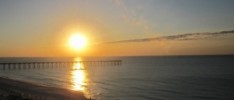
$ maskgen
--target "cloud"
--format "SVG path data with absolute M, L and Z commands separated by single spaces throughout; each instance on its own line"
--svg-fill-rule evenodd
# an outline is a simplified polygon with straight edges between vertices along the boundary
M 150 25 L 149 25 L 147 20 L 145 19 L 143 15 L 141 15 L 142 5 L 137 5 L 139 6 L 135 9 L 129 9 L 129 8 L 125 3 L 123 0 L 114 0 L 115 4 L 123 11 L 123 15 L 122 16 L 123 21 L 135 27 L 139 28 L 145 33 L 152 33 L 152 30 L 150 29 Z
M 234 36 L 234 30 L 230 30 L 232 31 L 225 31 L 215 32 L 199 33 L 190 33 L 175 35 L 163 36 L 159 37 L 147 38 L 138 39 L 122 40 L 118 41 L 106 42 L 109 43 L 122 43 L 137 42 L 149 42 L 154 41 L 169 40 L 192 40 L 207 39 L 217 37 L 225 36 L 229 34 L 233 34 Z

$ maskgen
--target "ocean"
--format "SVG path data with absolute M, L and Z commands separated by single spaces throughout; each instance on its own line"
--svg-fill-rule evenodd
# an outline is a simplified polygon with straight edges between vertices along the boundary
M 69 58 L 0 58 L 0 62 L 20 62 L 25 61 L 29 62 L 42 61 L 70 61 L 76 60 L 80 61 L 103 60 L 117 59 L 122 61 L 121 65 L 105 64 L 81 64 L 79 63 L 68 66 L 63 65 L 59 66 L 46 65 L 42 68 L 18 69 L 7 69 L 3 70 L 3 65 L 0 65 L 0 76 L 33 83 L 46 86 L 64 88 L 70 89 L 76 91 L 82 91 L 88 97 L 94 98 L 98 100 L 234 100 L 234 56 L 230 55 L 221 55 L 217 56 L 151 56 L 129 57 L 103 57 Z

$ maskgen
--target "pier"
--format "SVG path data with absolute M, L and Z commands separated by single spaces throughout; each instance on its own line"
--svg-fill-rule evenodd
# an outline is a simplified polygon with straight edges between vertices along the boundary
M 36 69 L 53 68 L 69 68 L 75 64 L 78 64 L 90 66 L 96 66 L 98 65 L 105 66 L 103 65 L 108 66 L 118 66 L 122 64 L 122 61 L 120 60 L 103 60 L 99 61 L 60 61 L 44 62 L 0 62 L 0 70 L 21 70 L 32 69 Z

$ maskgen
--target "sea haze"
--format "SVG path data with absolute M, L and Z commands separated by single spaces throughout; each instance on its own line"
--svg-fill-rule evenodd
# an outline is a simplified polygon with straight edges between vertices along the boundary
M 82 70 L 85 71 L 87 80 L 82 85 L 86 91 L 86 95 L 99 100 L 234 100 L 234 55 L 227 55 L 223 56 L 219 56 L 168 56 L 132 57 L 127 57 L 85 58 L 80 58 L 85 61 L 88 60 L 106 60 L 115 59 L 122 60 L 122 64 L 117 66 L 108 64 L 94 64 L 90 65 L 82 64 L 82 66 L 86 69 Z M 47 65 L 48 68 L 35 69 L 15 70 L 3 70 L 1 64 L 0 76 L 8 77 L 14 79 L 30 82 L 37 84 L 48 86 L 71 89 L 72 84 L 71 77 L 71 72 L 78 69 L 74 69 L 70 66 L 66 66 L 66 68 L 57 68 L 51 67 Z M 0 62 L 40 61 L 64 61 L 73 60 L 73 58 L 0 58 Z

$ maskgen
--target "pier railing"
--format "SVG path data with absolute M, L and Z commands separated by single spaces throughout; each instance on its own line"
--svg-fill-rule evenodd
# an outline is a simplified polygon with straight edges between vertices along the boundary
M 99 61 L 56 61 L 48 62 L 50 61 L 46 62 L 0 62 L 0 70 L 17 70 L 32 69 L 49 68 L 68 68 L 73 65 L 76 64 L 80 64 L 90 66 L 101 65 L 118 66 L 122 64 L 122 61 L 120 60 L 103 60 Z

